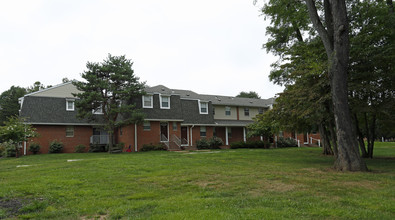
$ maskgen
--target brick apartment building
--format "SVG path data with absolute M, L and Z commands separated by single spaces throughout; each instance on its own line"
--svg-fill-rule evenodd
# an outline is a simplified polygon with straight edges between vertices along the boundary
M 228 147 L 232 142 L 241 141 L 246 141 L 246 126 L 253 122 L 253 117 L 266 111 L 272 106 L 274 99 L 256 99 L 211 95 L 203 95 L 187 90 L 170 89 L 161 85 L 145 88 L 146 95 L 139 97 L 135 100 L 136 106 L 145 113 L 145 121 L 141 124 L 133 124 L 119 128 L 114 138 L 118 143 L 122 142 L 133 151 L 138 151 L 146 144 L 153 144 L 164 143 L 170 148 L 178 148 L 195 149 L 196 141 L 204 138 L 208 139 L 214 136 L 221 138 L 224 143 L 224 147 Z M 32 141 L 41 144 L 41 153 L 48 153 L 49 143 L 55 140 L 63 142 L 65 146 L 63 152 L 70 153 L 74 151 L 74 147 L 80 144 L 87 146 L 93 143 L 106 143 L 108 139 L 107 133 L 99 129 L 100 124 L 97 124 L 76 118 L 77 112 L 75 105 L 76 98 L 71 94 L 79 92 L 71 82 L 69 82 L 28 94 L 19 99 L 20 105 L 20 116 L 27 119 L 27 123 L 36 128 L 40 136 Z M 23 150 L 26 155 L 29 143 L 25 143 Z M 100 112 L 95 113 L 100 117 Z

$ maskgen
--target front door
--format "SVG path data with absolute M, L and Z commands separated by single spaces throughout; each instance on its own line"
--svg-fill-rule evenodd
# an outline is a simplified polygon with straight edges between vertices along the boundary
M 184 145 L 188 145 L 188 131 L 187 127 L 181 127 L 181 144 Z
M 168 124 L 167 122 L 165 123 L 160 123 L 160 129 L 161 137 L 161 141 L 167 141 L 169 140 L 168 133 Z

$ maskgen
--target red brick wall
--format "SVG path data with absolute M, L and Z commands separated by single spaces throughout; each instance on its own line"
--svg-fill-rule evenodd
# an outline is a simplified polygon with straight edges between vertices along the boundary
M 173 135 L 178 136 L 176 137 L 181 138 L 181 124 L 180 122 L 176 122 L 177 126 L 175 131 L 173 128 L 173 122 L 169 122 L 169 137 L 172 141 L 172 139 L 171 139 Z
M 143 145 L 149 144 L 153 144 L 155 145 L 160 143 L 160 121 L 150 121 L 151 127 L 150 131 L 144 131 L 143 124 L 137 125 L 137 148 L 139 152 Z M 124 150 L 128 149 L 130 144 L 132 152 L 134 152 L 135 146 L 135 124 L 127 126 L 122 128 L 122 136 L 118 128 L 117 137 L 118 143 L 121 142 L 125 144 L 125 148 Z M 169 139 L 175 134 L 179 139 L 181 135 L 181 123 L 177 121 L 177 130 L 174 131 L 173 126 L 173 122 L 168 122 Z
M 232 127 L 231 130 L 231 135 L 229 138 L 228 136 L 229 144 L 235 142 L 243 141 L 244 140 L 243 137 L 243 128 L 241 127 Z
M 124 151 L 126 151 L 129 147 L 130 146 L 131 151 L 134 151 L 135 140 L 134 139 L 135 135 L 134 131 L 135 125 L 133 124 L 131 125 L 130 125 L 122 127 L 122 135 L 121 133 L 121 129 L 118 129 L 117 136 L 116 135 L 117 141 L 117 143 L 124 143 L 125 145 Z
M 192 130 L 192 143 L 196 148 L 196 141 L 202 139 L 202 138 L 209 139 L 213 137 L 213 127 L 209 126 L 205 126 L 206 128 L 206 135 L 205 137 L 200 135 L 200 127 L 202 126 L 194 126 Z
M 92 127 L 88 126 L 74 126 L 74 137 L 66 137 L 66 126 L 58 125 L 34 125 L 33 127 L 37 129 L 36 131 L 39 133 L 39 137 L 34 138 L 32 141 L 41 145 L 40 153 L 48 153 L 50 143 L 54 140 L 60 141 L 64 144 L 63 153 L 73 153 L 76 145 L 82 144 L 86 146 L 86 152 L 89 148 L 90 137 L 93 133 Z M 29 147 L 29 142 L 27 145 L 27 154 L 32 154 L 28 151 Z
M 225 127 L 217 127 L 215 128 L 216 130 L 216 136 L 220 138 L 221 138 L 225 146 L 226 142 L 226 140 Z
M 144 144 L 156 144 L 160 143 L 160 122 L 156 122 L 152 121 L 150 122 L 151 126 L 151 129 L 148 131 L 144 131 L 143 128 L 143 124 L 137 126 L 137 130 L 138 150 L 139 152 L 140 150 Z

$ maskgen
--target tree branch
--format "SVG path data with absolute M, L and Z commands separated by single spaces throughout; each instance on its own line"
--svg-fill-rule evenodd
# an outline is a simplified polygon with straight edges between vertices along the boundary
M 330 37 L 327 31 L 323 25 L 321 21 L 317 12 L 317 8 L 316 8 L 314 0 L 305 0 L 306 3 L 308 8 L 310 18 L 312 22 L 314 27 L 317 31 L 321 38 L 327 53 L 328 57 L 330 57 L 333 52 L 333 45 L 331 42 Z

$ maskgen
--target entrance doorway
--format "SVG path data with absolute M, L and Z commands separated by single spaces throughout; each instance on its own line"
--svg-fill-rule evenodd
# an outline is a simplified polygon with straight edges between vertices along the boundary
M 160 125 L 160 133 L 161 137 L 160 140 L 165 142 L 169 140 L 168 133 L 168 123 L 166 122 L 161 122 Z
M 188 145 L 188 128 L 186 127 L 181 127 L 181 145 Z

